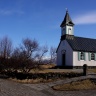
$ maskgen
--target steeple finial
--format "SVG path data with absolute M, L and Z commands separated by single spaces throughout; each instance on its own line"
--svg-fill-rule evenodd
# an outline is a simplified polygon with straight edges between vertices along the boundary
M 66 8 L 66 13 L 68 13 L 68 8 Z

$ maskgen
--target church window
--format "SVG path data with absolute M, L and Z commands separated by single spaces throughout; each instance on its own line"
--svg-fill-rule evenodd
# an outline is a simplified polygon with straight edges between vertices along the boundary
M 86 55 L 85 52 L 78 52 L 78 60 L 80 61 L 81 60 L 85 60 L 86 59 Z
M 80 56 L 80 60 L 84 60 L 85 56 L 84 57 L 84 52 L 81 52 Z
M 95 60 L 95 54 L 93 53 L 91 53 L 91 60 Z
M 71 28 L 68 29 L 71 30 Z

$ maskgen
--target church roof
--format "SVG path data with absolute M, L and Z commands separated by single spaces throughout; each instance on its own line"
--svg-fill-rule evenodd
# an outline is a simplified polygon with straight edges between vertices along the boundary
M 66 38 L 67 41 L 71 47 L 74 51 L 79 51 L 92 52 L 96 52 L 96 39 L 86 38 L 73 36 L 73 38 L 69 39 L 71 38 Z
M 69 15 L 68 11 L 67 9 L 66 14 L 63 21 L 60 26 L 60 27 L 64 27 L 65 25 L 69 25 L 73 26 L 74 24 L 71 19 Z
M 61 40 L 59 44 L 56 52 L 57 52 L 60 45 L 62 41 L 62 40 L 66 40 L 72 49 L 73 51 L 77 51 L 90 52 L 96 52 L 96 39 L 87 38 L 74 36 L 72 35 L 73 36 L 69 35 L 67 35 L 62 38 L 61 39 Z

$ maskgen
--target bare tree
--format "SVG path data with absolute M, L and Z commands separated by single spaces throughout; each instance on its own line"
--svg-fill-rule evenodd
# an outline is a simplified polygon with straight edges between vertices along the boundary
M 23 43 L 23 46 L 21 48 L 23 51 L 24 52 L 27 54 L 28 58 L 31 58 L 33 54 L 33 52 L 35 52 L 38 48 L 39 44 L 38 43 L 35 39 L 33 40 L 32 40 L 28 38 L 27 38 L 25 39 L 24 39 L 22 43 Z
M 37 41 L 36 40 L 32 40 L 28 38 L 27 38 L 22 41 L 22 45 L 19 46 L 19 48 L 16 48 L 13 53 L 12 56 L 13 61 L 16 61 L 16 63 L 14 62 L 15 63 L 15 67 L 13 67 L 18 69 L 23 71 L 21 72 L 29 72 L 35 65 L 36 64 L 34 60 L 33 59 L 33 52 L 34 54 L 37 50 L 39 45 Z
M 56 48 L 55 47 L 51 47 L 50 50 L 50 54 L 51 58 L 50 59 L 50 63 L 56 63 Z
M 20 72 L 25 72 L 26 73 L 30 71 L 34 66 L 34 63 L 30 57 L 29 59 L 26 53 L 26 51 L 19 49 L 21 48 L 16 48 L 13 53 L 11 59 L 11 60 L 14 64 L 13 66 L 12 64 L 14 71 L 16 69 L 17 70 L 18 69 L 22 71 Z
M 48 52 L 48 47 L 46 46 L 44 46 L 39 49 L 37 54 L 36 55 L 35 60 L 36 58 L 39 64 L 42 63 L 43 59 L 44 59 L 44 55 Z
M 0 56 L 4 58 L 9 58 L 12 52 L 12 44 L 11 40 L 7 37 L 4 37 L 4 38 L 0 40 Z
M 20 54 L 20 48 L 15 48 L 12 54 L 12 58 L 19 58 Z

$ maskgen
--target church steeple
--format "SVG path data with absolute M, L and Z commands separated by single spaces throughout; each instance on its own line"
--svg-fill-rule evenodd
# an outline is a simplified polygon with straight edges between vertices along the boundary
M 66 10 L 66 14 L 63 21 L 60 26 L 61 27 L 63 27 L 67 25 L 73 26 L 74 24 L 71 19 L 69 15 L 68 10 Z
M 74 35 L 73 29 L 75 28 L 73 28 L 74 24 L 71 19 L 69 15 L 68 10 L 66 10 L 66 13 L 64 19 L 61 24 L 60 26 L 61 28 L 61 36 L 66 35 Z

